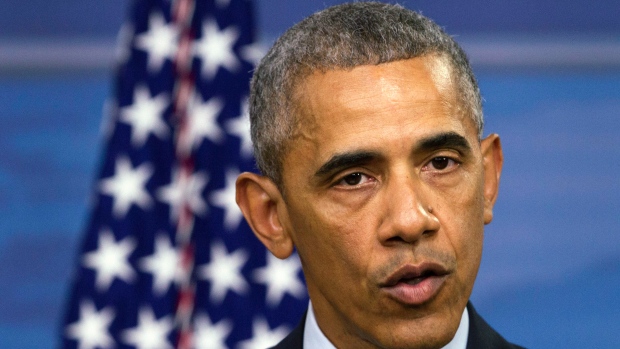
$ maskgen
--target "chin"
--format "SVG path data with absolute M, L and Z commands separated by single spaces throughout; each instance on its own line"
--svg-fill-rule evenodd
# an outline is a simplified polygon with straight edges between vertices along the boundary
M 396 336 L 387 341 L 387 343 L 375 343 L 374 346 L 384 349 L 440 349 L 450 342 L 453 336 L 433 336 L 433 334 L 427 334 L 423 336 Z
M 412 320 L 404 320 L 399 324 L 390 325 L 385 327 L 373 344 L 378 348 L 393 349 L 437 349 L 441 348 L 450 342 L 456 333 L 460 322 L 460 316 L 455 320 L 447 318 L 445 314 L 435 314 L 435 316 L 428 317 Z

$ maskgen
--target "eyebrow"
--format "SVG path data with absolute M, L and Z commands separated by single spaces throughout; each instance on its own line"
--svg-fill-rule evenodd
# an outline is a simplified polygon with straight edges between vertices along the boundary
M 415 148 L 416 151 L 430 151 L 441 148 L 453 148 L 465 153 L 469 153 L 471 150 L 471 146 L 466 138 L 455 132 L 446 132 L 444 133 L 440 133 L 423 139 L 418 142 Z
M 378 152 L 360 150 L 362 151 L 358 151 L 346 152 L 334 155 L 315 172 L 314 177 L 322 177 L 328 174 L 339 170 L 361 165 L 366 164 L 381 157 Z M 453 148 L 465 153 L 471 152 L 471 147 L 468 141 L 462 136 L 455 132 L 444 132 L 423 139 L 418 142 L 414 148 L 416 152 L 427 152 L 442 148 Z
M 354 151 L 334 155 L 324 164 L 316 172 L 314 177 L 320 177 L 324 176 L 329 173 L 333 172 L 337 170 L 343 169 L 367 163 L 379 157 L 379 153 L 368 151 Z

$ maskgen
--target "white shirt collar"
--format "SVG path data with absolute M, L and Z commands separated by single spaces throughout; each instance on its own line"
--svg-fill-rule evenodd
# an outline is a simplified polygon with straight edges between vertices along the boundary
M 308 308 L 304 329 L 303 348 L 306 349 L 336 349 L 334 345 L 330 342 L 320 329 L 316 321 L 316 320 L 311 302 L 310 301 Z M 465 308 L 462 315 L 458 329 L 453 339 L 445 346 L 441 349 L 466 349 L 469 329 L 469 318 L 467 308 Z
M 455 335 L 451 341 L 445 346 L 441 349 L 466 349 L 468 339 L 469 329 L 469 319 L 467 307 L 465 307 L 461 319 L 459 326 Z

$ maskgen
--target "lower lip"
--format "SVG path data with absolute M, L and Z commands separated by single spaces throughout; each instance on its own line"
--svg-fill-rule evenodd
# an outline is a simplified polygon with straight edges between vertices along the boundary
M 439 290 L 445 281 L 447 277 L 446 275 L 442 276 L 434 276 L 428 277 L 422 281 L 414 285 L 412 285 L 402 282 L 390 287 L 384 287 L 383 290 L 389 294 L 393 298 L 399 302 L 408 305 L 421 305 L 428 301 L 439 292 Z

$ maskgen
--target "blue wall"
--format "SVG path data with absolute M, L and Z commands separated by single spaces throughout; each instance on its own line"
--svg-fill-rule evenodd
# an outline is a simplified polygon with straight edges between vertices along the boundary
M 523 32 L 528 33 L 557 32 L 620 32 L 620 22 L 618 18 L 620 11 L 620 3 L 614 0 L 507 0 L 503 1 L 491 0 L 470 0 L 466 1 L 452 0 L 405 0 L 397 2 L 410 8 L 422 11 L 426 15 L 434 19 L 454 34 L 474 32 L 505 33 Z M 90 1 L 76 0 L 51 1 L 46 0 L 1 0 L 2 9 L 0 13 L 0 37 L 59 36 L 75 35 L 82 36 L 114 36 L 123 20 L 129 1 L 123 0 Z M 260 29 L 266 37 L 276 36 L 288 27 L 309 14 L 324 7 L 344 2 L 336 0 L 314 0 L 300 1 L 278 0 L 255 1 Z
M 487 229 L 483 263 L 472 299 L 483 316 L 509 339 L 532 348 L 567 348 L 620 347 L 620 233 L 620 64 L 602 67 L 593 65 L 571 69 L 544 64 L 536 69 L 514 68 L 507 62 L 506 67 L 475 65 L 486 102 L 487 131 L 502 135 L 506 161 L 494 222 Z M 105 69 L 79 70 L 29 69 L 11 70 L 2 65 L 2 51 L 16 43 L 112 39 L 123 21 L 128 2 L 120 0 L 4 1 L 0 17 L 0 255 L 0 335 L 3 348 L 52 348 L 55 342 L 72 266 L 77 256 L 77 245 L 88 214 L 88 200 L 101 147 L 102 108 L 111 88 L 111 71 Z M 565 42 L 576 34 L 620 38 L 620 3 L 613 1 L 446 1 L 427 0 L 403 2 L 433 18 L 453 34 L 494 38 L 494 42 L 517 36 L 534 41 L 543 34 Z M 257 3 L 259 30 L 266 42 L 309 13 L 337 1 L 305 1 L 267 0 Z

